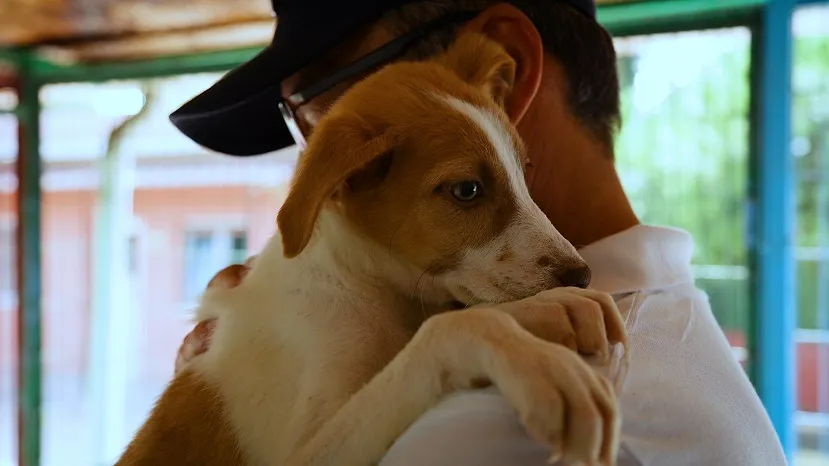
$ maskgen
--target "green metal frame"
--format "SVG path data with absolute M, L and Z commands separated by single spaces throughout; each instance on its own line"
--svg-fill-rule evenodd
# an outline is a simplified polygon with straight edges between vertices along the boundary
M 203 72 L 217 72 L 226 71 L 252 58 L 262 48 L 246 48 L 242 49 L 181 56 L 171 56 L 147 60 L 81 65 L 61 65 L 50 62 L 42 58 L 36 58 L 33 67 L 34 78 L 43 84 L 49 84 L 69 82 L 98 82 L 122 79 L 152 78 Z
M 0 65 L 10 65 L 14 69 L 18 68 L 18 63 L 20 59 L 20 55 L 16 49 L 6 49 L 0 48 Z M 18 115 L 18 109 L 16 108 L 14 109 L 0 109 L 0 116 L 5 115 Z M 6 85 L 4 82 L 2 85 Z
M 18 409 L 19 443 L 18 456 L 20 466 L 36 466 L 40 464 L 40 439 L 42 390 L 41 343 L 41 197 L 40 117 L 39 86 L 36 81 L 30 80 L 31 62 L 26 53 L 16 55 L 15 67 L 17 74 L 19 101 L 18 111 L 19 147 L 17 162 L 18 190 L 18 219 L 17 223 L 19 316 L 18 321 L 19 355 L 20 361 L 18 373 L 19 404 Z
M 18 62 L 20 59 L 20 55 L 21 55 L 19 50 L 15 48 L 0 48 L 0 61 L 4 61 L 9 62 L 13 64 Z
M 645 1 L 634 1 L 602 6 L 598 8 L 598 20 L 615 36 L 650 34 L 705 28 L 717 28 L 724 24 L 745 22 L 748 16 L 762 8 L 770 0 L 649 0 Z

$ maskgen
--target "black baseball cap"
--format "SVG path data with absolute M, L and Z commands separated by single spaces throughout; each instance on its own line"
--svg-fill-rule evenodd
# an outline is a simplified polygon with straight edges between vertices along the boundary
M 183 133 L 195 142 L 214 151 L 237 156 L 257 155 L 285 148 L 294 144 L 294 139 L 284 121 L 279 106 L 281 99 L 281 82 L 333 48 L 352 33 L 378 19 L 386 12 L 413 0 L 272 0 L 273 10 L 277 19 L 277 26 L 271 43 L 252 59 L 229 72 L 212 86 L 183 105 L 170 116 L 172 123 Z M 566 2 L 593 19 L 596 11 L 594 0 L 548 0 Z

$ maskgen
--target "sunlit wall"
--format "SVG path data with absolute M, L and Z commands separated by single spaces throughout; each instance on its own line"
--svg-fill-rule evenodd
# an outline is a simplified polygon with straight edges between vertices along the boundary
M 177 132 L 168 121 L 169 112 L 217 79 L 218 75 L 190 75 L 170 79 L 53 85 L 42 88 L 42 156 L 44 161 L 43 188 L 43 390 L 42 465 L 47 466 L 87 466 L 91 464 L 112 464 L 142 421 L 171 376 L 177 348 L 192 325 L 190 311 L 213 273 L 259 250 L 274 229 L 274 219 L 294 164 L 294 150 L 243 160 L 208 153 Z
M 18 357 L 17 330 L 16 230 L 16 207 L 15 196 L 17 188 L 17 179 L 14 164 L 17 152 L 17 125 L 15 117 L 11 114 L 0 114 L 0 466 L 9 466 L 16 464 L 17 446 L 17 437 L 15 433 L 17 414 L 17 374 L 16 370 Z M 11 89 L 0 86 L 0 111 L 11 111 L 15 109 L 17 101 L 15 93 Z

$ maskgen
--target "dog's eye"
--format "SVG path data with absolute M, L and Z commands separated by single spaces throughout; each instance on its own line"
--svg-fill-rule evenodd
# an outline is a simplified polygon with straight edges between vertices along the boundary
M 454 198 L 461 202 L 470 202 L 476 199 L 481 195 L 482 191 L 480 184 L 475 181 L 463 181 L 450 186 L 450 192 Z

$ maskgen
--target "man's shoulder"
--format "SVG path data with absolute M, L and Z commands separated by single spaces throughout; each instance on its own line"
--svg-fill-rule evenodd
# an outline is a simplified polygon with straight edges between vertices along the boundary
M 693 239 L 688 233 L 674 228 L 639 225 L 602 239 L 580 249 L 579 252 L 593 271 L 592 288 L 614 294 L 622 294 L 645 291 L 649 294 L 660 292 L 689 294 L 693 287 L 693 272 L 691 266 L 693 251 Z
M 721 328 L 718 324 L 712 310 L 707 293 L 698 287 L 690 280 L 675 283 L 668 287 L 637 290 L 627 294 L 617 301 L 621 310 L 625 315 L 628 330 L 632 335 L 642 331 L 654 331 L 663 332 L 666 328 L 677 327 L 687 328 L 690 324 L 701 330 L 712 331 L 716 333 L 722 333 Z
M 665 289 L 645 290 L 635 293 L 638 304 L 632 309 L 627 322 L 629 335 L 631 362 L 618 384 L 625 418 L 624 443 L 632 454 L 644 462 L 650 462 L 667 453 L 654 445 L 674 443 L 675 451 L 671 452 L 672 464 L 785 464 L 778 441 L 762 405 L 714 315 L 705 292 L 690 282 L 680 283 Z

